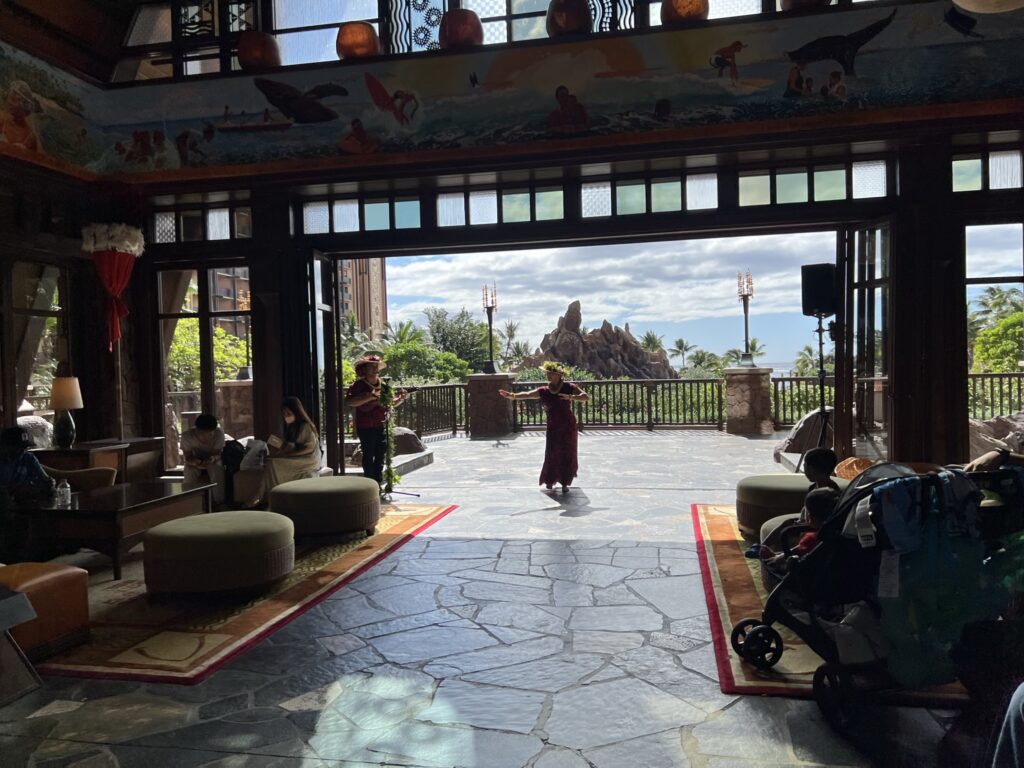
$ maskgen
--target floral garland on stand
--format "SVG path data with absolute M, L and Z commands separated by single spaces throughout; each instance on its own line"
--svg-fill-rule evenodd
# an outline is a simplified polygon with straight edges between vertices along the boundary
M 394 402 L 395 394 L 388 380 L 380 378 L 380 394 L 377 401 L 387 410 L 387 416 L 384 422 L 385 438 L 385 464 L 383 474 L 384 486 L 383 490 L 384 494 L 390 494 L 396 485 L 400 483 L 401 477 L 393 470 L 394 443 L 392 409 Z

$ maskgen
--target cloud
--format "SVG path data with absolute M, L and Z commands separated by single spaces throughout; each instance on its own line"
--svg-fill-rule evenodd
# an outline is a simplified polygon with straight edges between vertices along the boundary
M 424 326 L 423 308 L 439 305 L 455 313 L 464 307 L 484 321 L 480 298 L 482 284 L 496 282 L 498 294 L 497 328 L 507 321 L 519 322 L 518 336 L 537 345 L 574 299 L 581 302 L 584 327 L 595 328 L 605 319 L 620 327 L 628 323 L 636 336 L 652 328 L 668 342 L 682 336 L 719 352 L 742 343 L 741 312 L 736 292 L 736 272 L 750 270 L 754 281 L 754 296 L 750 306 L 752 335 L 767 342 L 771 360 L 792 360 L 801 347 L 813 341 L 810 325 L 801 323 L 801 264 L 834 263 L 836 252 L 835 233 L 827 231 L 751 237 L 715 238 L 578 247 L 485 252 L 389 259 L 387 268 L 390 321 L 409 320 Z M 1024 273 L 1021 224 L 969 227 L 966 234 L 969 274 L 975 276 L 1010 276 Z
M 389 314 L 393 321 L 410 319 L 422 326 L 425 306 L 442 306 L 455 313 L 464 306 L 483 320 L 480 297 L 482 284 L 497 283 L 498 296 L 497 322 L 519 321 L 519 335 L 536 344 L 552 329 L 571 301 L 580 300 L 585 327 L 597 327 L 605 318 L 616 325 L 631 324 L 634 329 L 645 323 L 676 323 L 737 314 L 736 272 L 751 269 L 756 284 L 751 313 L 791 312 L 800 301 L 800 264 L 834 260 L 834 234 L 826 232 L 801 234 L 507 251 L 389 259 L 388 266 Z

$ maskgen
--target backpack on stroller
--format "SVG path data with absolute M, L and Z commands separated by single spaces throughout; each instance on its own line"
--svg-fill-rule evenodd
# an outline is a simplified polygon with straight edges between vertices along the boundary
M 1005 601 L 1005 590 L 987 580 L 983 565 L 985 554 L 977 523 L 980 493 L 966 473 L 954 469 L 920 475 L 900 464 L 877 464 L 863 471 L 843 492 L 833 514 L 819 527 L 817 546 L 801 559 L 795 558 L 767 598 L 761 618 L 745 618 L 732 627 L 731 647 L 746 661 L 763 670 L 771 669 L 783 655 L 783 640 L 773 623 L 789 628 L 825 661 L 814 674 L 814 694 L 823 713 L 836 727 L 846 728 L 854 698 L 865 691 L 886 688 L 913 688 L 953 681 L 955 674 L 949 652 L 967 622 L 997 617 Z

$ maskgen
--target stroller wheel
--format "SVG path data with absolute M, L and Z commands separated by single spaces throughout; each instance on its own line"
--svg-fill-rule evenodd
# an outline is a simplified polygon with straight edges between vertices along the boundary
M 768 670 L 777 663 L 783 654 L 783 642 L 779 633 L 769 625 L 761 625 L 755 627 L 747 632 L 743 645 L 742 657 L 750 662 L 759 670 Z
M 853 719 L 852 704 L 853 688 L 850 674 L 838 664 L 828 662 L 818 667 L 813 678 L 813 690 L 816 701 L 822 714 L 832 727 L 841 733 L 848 730 Z
M 753 628 L 763 624 L 762 619 L 744 618 L 735 625 L 732 629 L 730 639 L 733 650 L 742 657 L 745 657 L 743 647 L 748 632 Z

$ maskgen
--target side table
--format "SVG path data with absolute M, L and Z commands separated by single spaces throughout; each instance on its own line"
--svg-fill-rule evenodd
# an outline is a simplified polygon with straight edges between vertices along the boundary
M 0 707 L 12 702 L 25 694 L 38 688 L 41 684 L 41 680 L 9 632 L 11 628 L 36 617 L 36 613 L 26 595 L 0 586 L 0 647 Z

